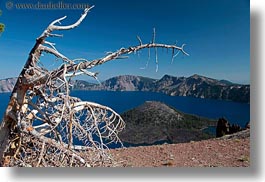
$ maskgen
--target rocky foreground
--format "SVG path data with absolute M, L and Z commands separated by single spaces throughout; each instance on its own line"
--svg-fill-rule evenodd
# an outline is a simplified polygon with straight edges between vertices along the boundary
M 127 167 L 250 167 L 250 130 L 248 129 L 241 132 L 234 134 L 225 136 L 221 138 L 215 139 L 206 140 L 195 142 L 184 143 L 176 144 L 168 144 L 152 146 L 126 148 L 111 150 L 111 153 L 116 160 L 119 161 L 120 166 Z

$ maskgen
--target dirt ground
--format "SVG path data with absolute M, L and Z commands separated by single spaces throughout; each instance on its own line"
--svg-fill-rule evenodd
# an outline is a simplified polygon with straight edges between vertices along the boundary
M 249 137 L 247 138 L 236 138 L 224 139 L 220 140 L 216 139 L 207 140 L 196 142 L 173 144 L 168 144 L 152 146 L 126 148 L 111 150 L 112 156 L 124 167 L 246 167 L 250 166 L 250 141 Z

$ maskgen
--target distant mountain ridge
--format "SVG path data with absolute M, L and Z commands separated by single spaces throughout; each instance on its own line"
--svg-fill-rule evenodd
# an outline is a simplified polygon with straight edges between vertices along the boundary
M 241 102 L 250 103 L 250 85 L 245 85 L 237 84 L 230 82 L 226 80 L 218 80 L 195 74 L 195 75 L 188 77 L 176 77 L 168 75 L 164 75 L 161 79 L 154 79 L 140 76 L 126 75 L 114 77 L 102 82 L 101 85 L 97 84 L 92 84 L 87 87 L 81 87 L 77 84 L 74 84 L 74 89 L 89 90 L 95 90 L 118 91 L 147 91 L 163 93 L 172 96 L 188 96 L 200 98 L 204 98 L 224 100 L 228 100 L 237 102 Z
M 8 79 L 4 79 L 0 80 L 0 93 L 5 93 L 12 92 L 13 89 L 16 82 L 17 78 L 6 78 Z
M 163 93 L 172 96 L 188 96 L 200 98 L 216 99 L 221 100 L 228 100 L 238 102 L 250 103 L 250 85 L 236 84 L 226 80 L 218 80 L 195 74 L 189 77 L 177 77 L 169 75 L 165 75 L 160 79 L 154 79 L 146 77 L 130 75 L 126 75 L 118 76 L 108 79 L 99 84 L 90 83 L 86 81 L 78 80 L 73 81 L 73 90 L 88 90 L 123 91 L 146 91 Z M 8 79 L 0 80 L 0 93 L 7 92 L 11 92 L 15 83 L 16 78 L 10 78 Z
M 155 85 L 156 79 L 154 79 L 146 77 L 129 75 L 121 75 L 123 76 L 119 76 L 108 79 L 100 84 L 94 84 L 89 87 L 82 87 L 86 90 L 97 90 L 116 91 L 153 91 L 151 90 Z M 78 90 L 80 87 L 79 85 L 75 84 L 73 89 L 74 89 Z

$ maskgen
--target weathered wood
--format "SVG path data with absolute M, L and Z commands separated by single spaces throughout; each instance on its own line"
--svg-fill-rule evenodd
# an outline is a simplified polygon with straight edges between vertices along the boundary
M 55 24 L 59 22 L 66 17 L 58 19 L 52 22 L 42 34 L 39 38 L 37 38 L 36 42 L 29 54 L 29 56 L 25 64 L 23 69 L 20 74 L 15 85 L 12 93 L 11 94 L 10 102 L 9 103 L 4 116 L 2 122 L 0 130 L 0 161 L 4 161 L 5 155 L 4 153 L 8 151 L 9 144 L 11 139 L 11 134 L 14 130 L 18 130 L 17 125 L 18 124 L 14 117 L 10 117 L 11 114 L 17 117 L 17 113 L 20 112 L 24 113 L 22 107 L 25 101 L 25 97 L 26 93 L 33 84 L 28 84 L 28 80 L 26 72 L 31 68 L 34 68 L 36 65 L 36 63 L 39 59 L 42 51 L 44 46 L 42 45 L 47 37 L 52 36 L 51 32 L 55 30 L 67 30 L 72 29 L 78 26 L 83 20 L 86 16 L 89 10 L 94 7 L 89 7 L 91 8 L 87 8 L 78 20 L 78 21 L 71 25 L 67 26 L 56 26 Z M 56 55 L 56 51 L 54 51 L 53 54 Z M 35 77 L 34 73 L 31 77 Z M 58 51 L 57 53 L 60 55 L 61 55 Z
M 81 101 L 80 99 L 70 96 L 70 88 L 69 84 L 72 77 L 82 74 L 85 74 L 97 79 L 97 73 L 90 72 L 89 69 L 103 64 L 109 61 L 126 58 L 123 56 L 135 53 L 143 49 L 148 49 L 150 59 L 150 49 L 155 48 L 157 70 L 158 66 L 157 48 L 163 48 L 175 50 L 184 54 L 189 55 L 184 50 L 184 45 L 180 46 L 155 43 L 156 32 L 154 31 L 152 43 L 144 44 L 138 36 L 139 45 L 127 48 L 122 48 L 117 51 L 108 54 L 102 58 L 89 61 L 88 59 L 80 58 L 71 60 L 56 50 L 55 44 L 45 40 L 50 37 L 61 37 L 61 35 L 55 34 L 52 31 L 63 30 L 70 30 L 80 25 L 87 15 L 87 14 L 92 7 L 85 9 L 81 16 L 74 24 L 66 26 L 56 25 L 67 17 L 59 18 L 51 23 L 37 39 L 21 72 L 18 78 L 14 88 L 0 128 L 0 166 L 6 166 L 41 167 L 55 166 L 59 167 L 64 166 L 76 166 L 80 167 L 101 166 L 109 166 L 113 165 L 112 157 L 108 156 L 106 142 L 122 143 L 118 137 L 118 133 L 125 128 L 125 123 L 118 113 L 110 108 L 96 103 Z M 62 65 L 58 68 L 50 70 L 39 64 L 40 56 L 44 53 L 51 54 L 62 61 Z M 76 146 L 73 142 L 74 137 L 84 144 L 82 146 Z M 99 140 L 95 140 L 95 135 Z

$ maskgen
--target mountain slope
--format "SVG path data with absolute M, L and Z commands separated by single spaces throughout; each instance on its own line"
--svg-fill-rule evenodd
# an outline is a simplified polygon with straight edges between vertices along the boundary
M 73 82 L 73 90 L 95 90 L 118 91 L 146 91 L 157 92 L 167 94 L 173 96 L 189 96 L 193 97 L 215 99 L 249 103 L 250 101 L 250 85 L 245 85 L 235 84 L 225 80 L 218 80 L 194 74 L 196 75 L 189 77 L 176 77 L 168 75 L 163 76 L 160 80 L 144 77 L 139 76 L 127 75 L 119 76 L 111 78 L 99 84 L 90 83 L 86 81 L 77 80 Z M 0 80 L 0 92 L 11 92 L 15 83 L 16 78 L 12 78 L 8 79 Z
M 202 132 L 202 129 L 211 125 L 216 125 L 216 121 L 209 120 L 209 119 L 187 114 L 176 110 L 165 104 L 160 102 L 148 101 L 143 104 L 133 109 L 126 112 L 121 115 L 125 122 L 126 122 L 126 126 L 125 130 L 121 132 L 120 137 L 122 141 L 133 144 L 152 144 L 159 141 L 164 141 L 168 143 L 179 143 L 188 142 L 192 140 L 200 140 L 209 138 L 214 137 Z
M 167 75 L 164 76 L 164 77 L 156 82 L 156 87 L 152 90 L 156 92 L 161 92 L 173 96 L 189 96 L 201 98 L 217 99 L 222 100 L 229 100 L 239 102 L 250 102 L 250 85 L 244 85 L 234 84 L 230 82 L 222 80 L 221 81 L 214 79 L 198 75 L 194 75 L 190 77 L 184 78 L 186 77 L 179 77 L 179 78 Z
M 120 91 L 147 91 L 164 93 L 173 96 L 189 96 L 193 97 L 214 99 L 225 100 L 229 100 L 237 102 L 243 102 L 250 103 L 250 85 L 245 85 L 235 84 L 225 80 L 218 80 L 194 74 L 196 75 L 189 77 L 176 77 L 168 75 L 163 76 L 161 79 L 157 80 L 149 78 L 144 77 L 127 75 L 114 77 L 109 79 L 105 81 L 100 85 L 95 85 L 84 88 L 84 90 L 97 90 Z
M 101 83 L 101 85 L 94 85 L 85 89 L 90 90 L 98 90 L 117 91 L 150 91 L 150 88 L 153 88 L 156 80 L 151 78 L 143 77 L 139 76 L 127 75 L 122 75 L 124 76 L 119 76 L 111 78 Z
M 10 91 L 12 91 L 17 79 L 18 78 L 9 78 L 1 80 L 0 81 L 0 93 L 12 92 Z

